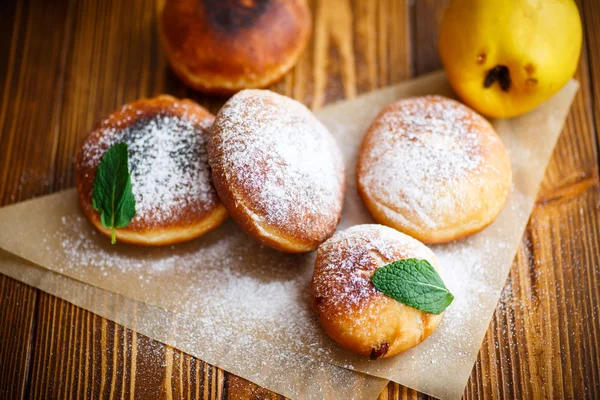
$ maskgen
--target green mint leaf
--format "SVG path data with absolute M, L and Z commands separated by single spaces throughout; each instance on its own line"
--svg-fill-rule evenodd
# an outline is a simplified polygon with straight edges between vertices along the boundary
M 428 261 L 414 258 L 395 261 L 376 270 L 371 279 L 375 288 L 387 296 L 409 306 L 431 314 L 440 314 L 450 305 L 454 297 L 446 287 L 437 272 Z
M 135 209 L 136 205 L 132 190 L 128 158 L 128 147 L 126 143 L 118 143 L 111 147 L 103 156 L 98 166 L 96 176 L 93 184 L 92 201 L 93 208 L 100 213 L 100 217 L 102 225 L 111 230 L 111 242 L 113 245 L 116 241 L 115 234 L 115 228 L 123 228 L 128 225 L 136 213 Z

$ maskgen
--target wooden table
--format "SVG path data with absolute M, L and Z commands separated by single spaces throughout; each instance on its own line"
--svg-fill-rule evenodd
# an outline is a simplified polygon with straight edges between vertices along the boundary
M 582 84 L 549 166 L 535 208 L 465 392 L 465 398 L 600 398 L 600 237 L 598 157 L 600 113 L 600 1 L 584 0 L 579 4 L 585 28 L 583 51 L 576 77 Z M 0 205 L 6 205 L 73 186 L 73 154 L 94 122 L 119 106 L 140 97 L 169 93 L 179 97 L 191 97 L 215 112 L 226 98 L 208 97 L 187 89 L 170 73 L 157 40 L 156 17 L 162 1 L 142 0 L 25 0 L 1 2 L 0 11 L 0 78 L 2 94 L 0 112 Z M 0 398 L 200 398 L 276 398 L 280 397 L 251 383 L 0 274 Z M 294 70 L 272 89 L 305 102 L 314 108 L 440 68 L 437 52 L 437 27 L 446 1 L 422 0 L 310 0 L 315 17 L 312 43 Z M 391 382 L 381 395 L 382 399 L 427 397 Z

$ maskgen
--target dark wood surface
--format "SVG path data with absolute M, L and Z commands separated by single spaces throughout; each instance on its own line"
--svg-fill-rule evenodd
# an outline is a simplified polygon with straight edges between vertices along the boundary
M 536 205 L 464 394 L 466 398 L 600 398 L 600 233 L 598 159 L 600 104 L 600 1 L 582 0 L 580 4 L 586 40 L 576 77 L 582 84 L 542 184 Z M 0 4 L 0 205 L 6 205 L 73 186 L 73 155 L 92 123 L 125 102 L 162 93 L 193 98 L 215 112 L 226 98 L 204 96 L 182 86 L 168 69 L 156 37 L 155 22 L 162 0 L 53 0 L 19 0 Z M 281 397 L 251 383 L 0 274 L 0 398 L 145 398 L 277 398 Z M 310 0 L 315 22 L 312 42 L 297 67 L 272 89 L 301 100 L 314 108 L 440 68 L 437 52 L 437 26 L 446 1 L 422 0 Z M 391 382 L 381 395 L 382 399 L 425 398 L 420 394 Z

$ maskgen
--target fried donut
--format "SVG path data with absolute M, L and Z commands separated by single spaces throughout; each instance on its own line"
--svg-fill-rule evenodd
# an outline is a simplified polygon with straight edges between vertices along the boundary
M 159 32 L 163 48 L 173 71 L 185 84 L 197 90 L 215 93 L 232 93 L 242 89 L 264 87 L 278 80 L 294 66 L 309 41 L 311 29 L 311 15 L 305 0 L 168 0 L 159 19 Z
M 333 234 L 341 216 L 345 186 L 343 160 L 339 149 L 330 133 L 304 105 L 287 97 L 265 90 L 244 90 L 232 97 L 217 114 L 208 143 L 209 162 L 212 169 L 214 185 L 223 203 L 236 223 L 250 235 L 266 245 L 285 252 L 310 252 Z
M 386 107 L 377 117 L 370 127 L 362 143 L 357 164 L 357 185 L 361 198 L 376 221 L 397 229 L 426 243 L 441 243 L 456 240 L 478 232 L 494 221 L 506 203 L 512 180 L 510 160 L 500 139 L 489 122 L 471 109 L 456 101 L 440 96 L 427 96 L 401 100 Z
M 206 144 L 208 132 L 214 118 L 208 111 L 190 100 L 180 100 L 164 94 L 155 98 L 135 101 L 124 106 L 96 125 L 84 142 L 76 157 L 75 176 L 77 190 L 84 213 L 96 228 L 109 237 L 110 230 L 102 226 L 99 213 L 92 208 L 93 185 L 100 160 L 106 151 L 115 144 L 121 142 L 128 144 L 132 191 L 136 202 L 136 213 L 129 225 L 124 228 L 116 229 L 116 240 L 139 245 L 165 245 L 189 240 L 198 237 L 221 224 L 229 215 L 219 200 L 212 183 L 207 159 Z
M 391 228 L 375 224 L 355 225 L 337 233 L 318 248 L 312 281 L 311 301 L 314 311 L 318 314 L 319 322 L 328 335 L 341 346 L 351 351 L 374 359 L 392 357 L 420 344 L 437 328 L 443 314 L 437 315 L 426 313 L 392 299 L 376 289 L 370 279 L 377 269 L 394 261 L 411 258 L 428 260 L 434 268 L 438 269 L 438 261 L 433 252 L 420 242 Z

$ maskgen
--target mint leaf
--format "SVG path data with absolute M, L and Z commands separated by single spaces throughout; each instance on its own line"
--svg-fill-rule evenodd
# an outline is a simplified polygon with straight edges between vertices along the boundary
M 102 225 L 111 230 L 111 242 L 113 245 L 116 241 L 115 234 L 115 228 L 123 228 L 128 225 L 136 213 L 135 208 L 136 205 L 132 190 L 128 159 L 128 147 L 126 143 L 118 143 L 111 147 L 103 156 L 98 166 L 96 176 L 93 184 L 92 201 L 93 208 L 100 213 L 100 217 Z
M 446 287 L 437 272 L 428 261 L 414 258 L 395 261 L 376 270 L 371 279 L 375 288 L 387 296 L 409 306 L 431 314 L 440 314 L 450 305 L 454 297 Z

